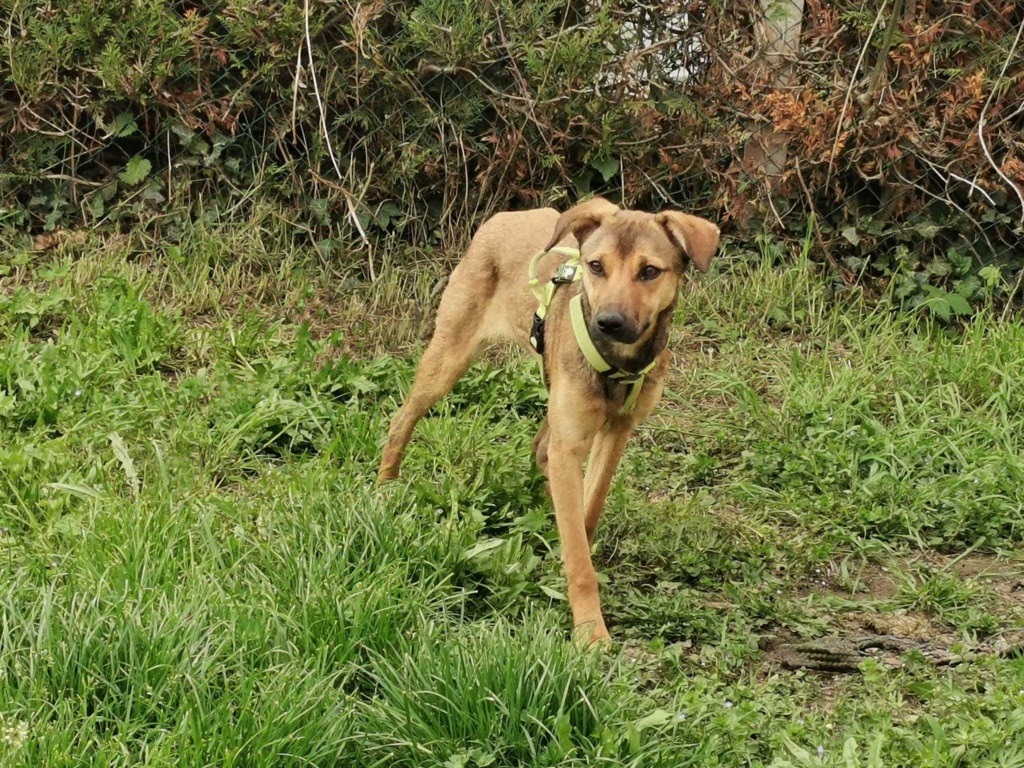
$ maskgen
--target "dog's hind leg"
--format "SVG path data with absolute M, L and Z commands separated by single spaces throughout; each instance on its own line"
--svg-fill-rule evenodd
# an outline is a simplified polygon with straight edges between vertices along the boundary
M 460 290 L 454 276 L 445 293 L 438 311 L 435 332 L 418 366 L 411 389 L 402 406 L 391 422 L 378 473 L 378 482 L 398 478 L 404 451 L 417 423 L 437 401 L 449 393 L 473 361 L 484 342 L 484 325 L 482 321 L 486 308 L 486 299 L 482 297 L 468 297 Z
M 547 419 L 545 419 L 533 442 L 533 452 L 540 472 L 546 477 L 548 476 L 548 453 L 549 429 Z

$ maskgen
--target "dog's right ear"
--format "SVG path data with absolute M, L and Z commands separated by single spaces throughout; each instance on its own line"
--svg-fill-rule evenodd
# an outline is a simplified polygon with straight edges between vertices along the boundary
M 609 216 L 620 210 L 617 206 L 603 198 L 597 197 L 577 205 L 562 214 L 556 224 L 554 232 L 546 250 L 555 246 L 570 232 L 580 244 L 599 227 L 604 217 Z

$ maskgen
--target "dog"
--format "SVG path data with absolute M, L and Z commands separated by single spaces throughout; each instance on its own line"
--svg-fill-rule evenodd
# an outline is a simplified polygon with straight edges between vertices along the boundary
M 534 442 L 534 452 L 553 501 L 574 625 L 591 644 L 610 639 L 599 600 L 597 575 L 591 559 L 592 542 L 610 484 L 629 437 L 660 400 L 669 363 L 668 336 L 678 295 L 690 263 L 704 274 L 718 246 L 720 229 L 710 221 L 677 211 L 650 213 L 623 209 L 602 198 L 593 198 L 560 214 L 554 209 L 499 213 L 482 224 L 442 293 L 434 334 L 418 366 L 410 393 L 391 421 L 378 472 L 379 483 L 398 478 L 403 453 L 417 422 L 437 400 L 449 393 L 484 346 L 509 340 L 530 351 L 542 351 L 542 367 L 549 392 L 547 415 Z M 555 277 L 555 288 L 543 316 L 529 281 L 533 265 L 541 282 Z M 557 275 L 565 260 L 564 247 L 578 249 L 581 279 L 559 283 Z M 619 378 L 600 373 L 584 352 L 586 334 L 609 369 L 623 374 Z M 582 318 L 574 331 L 571 304 L 577 295 Z

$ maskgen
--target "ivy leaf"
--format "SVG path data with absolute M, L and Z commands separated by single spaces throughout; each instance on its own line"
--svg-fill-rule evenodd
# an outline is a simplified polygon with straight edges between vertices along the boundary
M 619 172 L 620 166 L 619 158 L 614 157 L 610 157 L 591 161 L 590 165 L 601 174 L 604 181 L 607 182 Z
M 850 227 L 843 229 L 841 233 L 844 238 L 848 240 L 851 244 L 855 246 L 859 244 L 861 239 L 860 236 L 855 227 Z
M 947 253 L 947 258 L 958 276 L 962 276 L 966 275 L 971 271 L 972 261 L 969 255 L 961 254 L 957 248 L 950 248 Z
M 124 170 L 119 174 L 119 178 L 128 185 L 136 186 L 148 177 L 151 170 L 151 164 L 149 160 L 145 159 L 140 156 L 136 155 L 127 164 Z
M 385 229 L 393 222 L 397 221 L 400 217 L 402 213 L 401 209 L 392 202 L 386 201 L 377 207 L 373 215 L 376 223 L 381 229 Z

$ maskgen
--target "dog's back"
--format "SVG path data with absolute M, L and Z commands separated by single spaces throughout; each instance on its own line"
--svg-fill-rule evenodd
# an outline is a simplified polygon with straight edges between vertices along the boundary
M 487 220 L 475 234 L 465 256 L 453 272 L 449 284 L 459 286 L 453 293 L 457 295 L 486 295 L 485 337 L 492 340 L 507 339 L 530 351 L 529 332 L 537 302 L 530 290 L 528 270 L 531 259 L 548 245 L 553 230 L 560 214 L 552 207 L 530 211 L 499 213 Z M 538 275 L 542 282 L 548 282 L 564 257 L 552 253 L 538 264 Z M 564 244 L 575 245 L 575 239 L 568 235 Z

